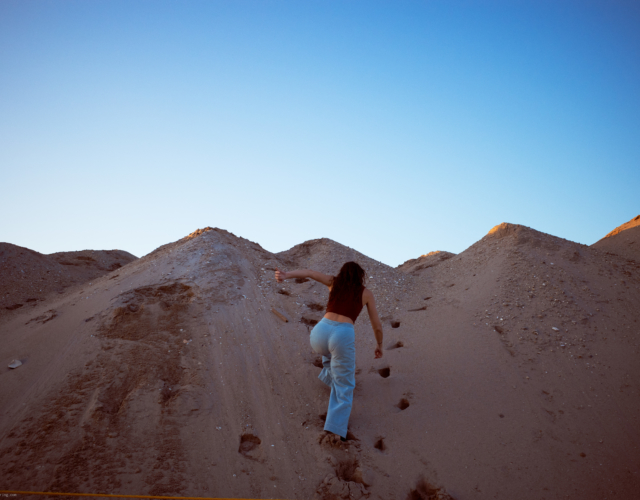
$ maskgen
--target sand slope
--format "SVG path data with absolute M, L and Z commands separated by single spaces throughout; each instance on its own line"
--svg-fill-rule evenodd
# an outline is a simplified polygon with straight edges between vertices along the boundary
M 605 252 L 615 253 L 626 258 L 640 263 L 640 214 L 626 223 L 618 227 L 609 233 L 603 238 L 591 246 Z
M 415 259 L 411 259 L 398 266 L 398 269 L 404 272 L 413 273 L 437 265 L 450 258 L 456 256 L 453 253 L 444 251 L 432 251 Z
M 329 239 L 312 240 L 277 255 L 223 230 L 206 228 L 95 280 L 0 321 L 0 360 L 21 359 L 24 366 L 0 371 L 0 466 L 4 486 L 17 489 L 255 498 L 437 498 L 429 484 L 444 488 L 453 498 L 542 499 L 636 498 L 640 489 L 638 320 L 640 315 L 640 282 L 637 263 L 518 225 L 502 224 L 467 250 L 430 267 L 393 269 Z M 373 360 L 373 336 L 365 310 L 356 323 L 357 383 L 348 444 L 337 447 L 319 439 L 329 391 L 318 379 L 318 358 L 308 346 L 308 331 L 321 316 L 328 289 L 312 281 L 275 284 L 274 268 L 309 267 L 334 274 L 348 258 L 363 263 L 385 327 L 385 356 Z M 285 323 L 271 311 L 272 307 L 289 320 Z
M 61 293 L 68 288 L 89 281 L 132 262 L 136 257 L 124 251 L 119 250 L 97 251 L 88 250 L 73 252 L 62 252 L 45 255 L 26 248 L 8 243 L 0 243 L 0 299 L 0 318 L 9 315 L 15 310 L 34 307 L 36 303 L 47 300 L 52 294 Z

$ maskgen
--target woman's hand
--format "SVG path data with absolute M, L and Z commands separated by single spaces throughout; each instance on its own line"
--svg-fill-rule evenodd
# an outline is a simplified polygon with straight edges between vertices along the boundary
M 287 279 L 287 273 L 283 271 L 280 271 L 277 267 L 275 273 L 275 278 L 278 283 L 282 282 L 282 281 Z
M 375 354 L 374 359 L 378 359 L 382 357 L 383 355 L 382 349 L 381 345 L 377 345 L 376 349 L 375 350 Z

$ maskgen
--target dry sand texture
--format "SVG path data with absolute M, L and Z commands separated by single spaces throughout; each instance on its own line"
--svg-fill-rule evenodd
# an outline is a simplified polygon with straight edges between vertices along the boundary
M 21 308 L 29 309 L 35 306 L 37 302 L 42 302 L 72 286 L 90 281 L 109 272 L 117 269 L 133 261 L 136 257 L 122 250 L 62 252 L 46 255 L 8 243 L 0 243 L 0 319 Z
M 110 273 L 0 318 L 0 360 L 21 359 L 21 367 L 0 371 L 0 469 L 3 488 L 84 492 L 253 498 L 326 499 L 366 498 L 393 499 L 459 499 L 635 499 L 640 488 L 640 364 L 638 353 L 640 306 L 640 260 L 563 240 L 522 226 L 502 224 L 461 254 L 427 255 L 393 269 L 328 239 L 311 240 L 277 255 L 223 230 L 206 228 Z M 365 309 L 356 323 L 357 382 L 348 443 L 335 445 L 320 439 L 329 390 L 317 379 L 319 359 L 308 346 L 308 331 L 322 316 L 328 289 L 314 281 L 274 283 L 274 268 L 310 267 L 334 275 L 345 260 L 356 260 L 364 266 L 385 326 L 385 357 L 374 361 L 374 339 Z M 271 312 L 272 307 L 289 320 L 285 322 Z
M 406 273 L 414 273 L 427 268 L 434 266 L 456 255 L 452 253 L 444 251 L 432 251 L 415 259 L 411 259 L 398 266 L 398 269 Z
M 640 214 L 633 219 L 610 232 L 603 238 L 594 244 L 593 247 L 603 251 L 615 254 L 640 262 Z

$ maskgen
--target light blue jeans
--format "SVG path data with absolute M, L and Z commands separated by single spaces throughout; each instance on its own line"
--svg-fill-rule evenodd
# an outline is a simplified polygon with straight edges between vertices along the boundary
M 315 352 L 322 355 L 323 368 L 318 378 L 331 388 L 329 404 L 324 429 L 328 431 L 346 438 L 355 385 L 355 339 L 354 326 L 349 323 L 338 322 L 323 318 L 312 330 L 310 336 L 310 343 Z

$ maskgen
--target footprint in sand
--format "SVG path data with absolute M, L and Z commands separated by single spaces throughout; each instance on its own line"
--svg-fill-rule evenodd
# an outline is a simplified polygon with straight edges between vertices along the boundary
M 341 440 L 340 436 L 334 434 L 329 432 L 322 432 L 318 437 L 318 444 L 332 448 L 342 449 L 346 447 L 347 443 Z
M 238 452 L 244 456 L 251 459 L 256 459 L 254 455 L 258 450 L 261 444 L 260 438 L 250 433 L 241 435 L 240 439 L 240 443 L 239 447 Z
M 358 448 L 357 442 L 359 441 L 354 434 L 349 431 L 347 432 L 346 441 L 342 441 L 340 436 L 337 435 L 330 432 L 325 431 L 318 436 L 318 444 L 332 448 L 343 449 L 348 449 L 350 444 L 354 444 Z
M 339 461 L 336 465 L 334 474 L 328 474 L 318 488 L 318 492 L 323 499 L 359 500 L 371 496 L 368 490 L 370 479 L 368 473 L 364 471 L 357 459 L 350 458 L 345 460 Z
M 423 478 L 420 478 L 417 482 L 415 488 L 411 489 L 407 498 L 410 500 L 456 500 L 448 494 L 444 488 L 435 487 Z
M 385 442 L 384 444 L 384 439 L 383 437 L 379 437 L 375 442 L 374 444 L 374 448 L 379 450 L 382 452 L 384 452 L 387 448 Z
M 398 404 L 396 406 L 402 411 L 406 409 L 410 406 L 408 399 L 404 398 L 402 398 Z
M 304 324 L 309 327 L 311 327 L 315 326 L 318 322 L 318 320 L 314 318 L 310 318 L 305 316 L 302 316 L 300 320 L 300 322 Z

